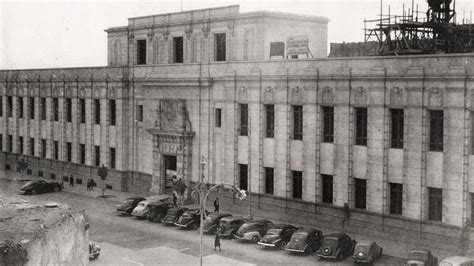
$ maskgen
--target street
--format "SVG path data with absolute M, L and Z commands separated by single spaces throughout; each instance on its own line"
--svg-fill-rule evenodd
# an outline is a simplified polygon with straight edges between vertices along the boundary
M 199 265 L 199 247 L 200 239 L 198 231 L 183 230 L 175 227 L 169 227 L 128 216 L 120 216 L 115 213 L 116 204 L 113 200 L 93 197 L 67 191 L 56 193 L 23 196 L 17 195 L 16 190 L 23 182 L 9 181 L 0 178 L 0 198 L 12 195 L 36 204 L 40 204 L 53 201 L 59 203 L 68 205 L 74 208 L 85 209 L 91 223 L 90 238 L 102 247 L 101 254 L 97 261 L 92 261 L 90 265 Z M 337 265 L 353 265 L 350 257 L 341 262 L 320 261 L 315 254 L 305 256 L 289 254 L 285 251 L 268 249 L 252 243 L 244 243 L 236 240 L 222 239 L 222 252 L 214 251 L 214 237 L 210 235 L 203 235 L 203 265 L 210 265 Z M 395 265 L 404 264 L 401 260 L 384 256 L 376 264 L 381 265 Z

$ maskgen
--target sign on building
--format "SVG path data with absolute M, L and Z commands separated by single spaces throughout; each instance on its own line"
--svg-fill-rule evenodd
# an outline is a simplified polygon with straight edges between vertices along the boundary
M 296 59 L 298 55 L 306 55 L 308 58 L 308 37 L 307 35 L 304 35 L 300 36 L 294 36 L 288 37 L 287 42 L 287 57 L 296 57 Z

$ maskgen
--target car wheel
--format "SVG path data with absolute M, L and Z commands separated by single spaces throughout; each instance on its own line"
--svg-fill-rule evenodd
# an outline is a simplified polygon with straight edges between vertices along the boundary
M 257 242 L 259 241 L 259 237 L 256 235 L 255 234 L 252 238 L 252 241 L 256 243 Z
M 280 249 L 284 250 L 285 248 L 287 243 L 283 240 L 281 240 L 279 244 Z

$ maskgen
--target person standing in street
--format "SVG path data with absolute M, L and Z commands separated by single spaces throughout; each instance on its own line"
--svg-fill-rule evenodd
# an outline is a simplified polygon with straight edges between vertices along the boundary
M 215 207 L 214 212 L 219 212 L 219 199 L 217 196 L 214 202 L 214 209 Z
M 91 184 L 90 179 L 89 177 L 87 180 L 87 191 L 90 191 Z
M 74 178 L 72 174 L 71 173 L 69 180 L 69 182 L 70 186 L 74 186 Z
M 175 207 L 178 207 L 177 202 L 177 197 L 175 193 L 173 191 L 173 203 Z
M 220 253 L 221 251 L 220 238 L 220 234 L 221 233 L 217 232 L 215 238 L 214 247 L 215 245 L 215 252 L 217 248 L 218 246 Z
M 96 184 L 93 178 L 90 178 L 91 185 L 90 186 L 90 190 L 93 191 L 94 191 L 94 186 L 95 188 Z

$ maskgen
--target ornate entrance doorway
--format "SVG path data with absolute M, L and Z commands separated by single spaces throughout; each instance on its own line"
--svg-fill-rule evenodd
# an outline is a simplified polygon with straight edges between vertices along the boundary
M 163 155 L 164 174 L 163 172 L 163 174 L 165 178 L 165 193 L 170 193 L 172 192 L 172 188 L 173 182 L 177 180 L 177 157 L 172 155 Z

